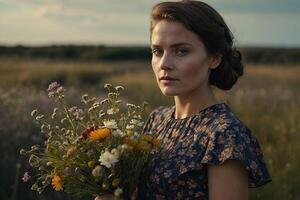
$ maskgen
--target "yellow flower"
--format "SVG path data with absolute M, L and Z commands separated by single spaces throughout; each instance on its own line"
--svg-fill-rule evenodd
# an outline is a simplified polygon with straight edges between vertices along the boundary
M 150 135 L 142 135 L 142 139 L 147 142 L 152 144 L 153 145 L 157 147 L 160 147 L 160 141 L 154 137 Z
M 53 188 L 57 191 L 63 190 L 63 189 L 60 176 L 59 176 L 55 174 L 52 178 L 52 184 Z
M 137 141 L 126 138 L 123 140 L 123 143 L 133 147 L 136 147 L 138 143 Z
M 97 129 L 91 132 L 89 135 L 90 140 L 94 141 L 107 138 L 110 134 L 110 129 L 106 128 L 100 128 L 102 129 Z
M 126 131 L 128 136 L 131 136 L 135 133 L 131 130 L 128 130 Z
M 152 143 L 154 146 L 159 147 L 161 146 L 161 144 L 159 140 L 155 138 L 153 138 Z
M 150 151 L 150 147 L 145 144 L 141 143 L 139 143 L 134 147 L 137 149 L 141 151 L 149 152 Z
M 143 140 L 147 141 L 147 142 L 151 143 L 153 139 L 153 137 L 149 135 L 142 135 Z

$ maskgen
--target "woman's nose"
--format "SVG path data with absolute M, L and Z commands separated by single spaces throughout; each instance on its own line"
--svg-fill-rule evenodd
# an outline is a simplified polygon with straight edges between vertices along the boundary
M 172 60 L 171 56 L 167 54 L 165 54 L 161 57 L 160 64 L 160 68 L 164 70 L 169 70 L 173 69 Z

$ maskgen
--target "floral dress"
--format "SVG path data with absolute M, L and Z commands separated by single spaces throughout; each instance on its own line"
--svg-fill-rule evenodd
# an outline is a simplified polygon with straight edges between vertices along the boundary
M 258 187 L 272 180 L 267 169 L 261 149 L 257 139 L 251 132 L 235 115 L 226 103 L 219 103 L 206 108 L 202 110 L 196 115 L 182 119 L 174 119 L 175 107 L 161 107 L 153 111 L 150 115 L 144 127 L 143 133 L 152 134 L 162 141 L 163 146 L 161 153 L 151 160 L 140 181 L 138 193 L 138 199 L 144 200 L 161 199 L 168 199 L 173 200 L 178 199 L 193 199 L 208 200 L 208 183 L 207 164 L 219 165 L 230 159 L 239 160 L 248 172 L 248 187 Z

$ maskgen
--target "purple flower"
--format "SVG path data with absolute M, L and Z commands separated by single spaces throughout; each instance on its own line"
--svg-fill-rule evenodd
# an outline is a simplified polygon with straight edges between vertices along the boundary
M 60 83 L 59 85 L 56 81 L 54 82 L 53 82 L 49 85 L 47 90 L 48 92 L 53 91 L 54 91 L 58 88 L 60 87 Z
M 23 182 L 28 182 L 31 178 L 31 177 L 28 172 L 25 172 L 22 178 Z
M 81 109 L 77 108 L 77 106 L 74 106 L 70 108 L 69 111 L 76 119 L 83 119 L 84 117 L 84 111 Z
M 55 81 L 56 82 L 52 82 L 48 87 L 47 92 L 48 90 L 48 95 L 49 97 L 53 97 L 57 94 L 62 94 L 65 90 L 60 84 Z

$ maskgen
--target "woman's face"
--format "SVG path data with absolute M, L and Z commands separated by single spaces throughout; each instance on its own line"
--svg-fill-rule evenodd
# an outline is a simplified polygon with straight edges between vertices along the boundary
M 158 85 L 163 94 L 167 96 L 173 96 L 188 95 L 196 90 L 201 89 L 204 87 L 209 87 L 208 81 L 209 79 L 209 74 L 210 62 L 210 58 L 207 53 L 204 45 L 197 35 L 184 27 L 184 25 L 178 22 L 174 22 L 163 20 L 158 22 L 153 29 L 151 38 L 152 58 L 152 67 L 155 74 Z

